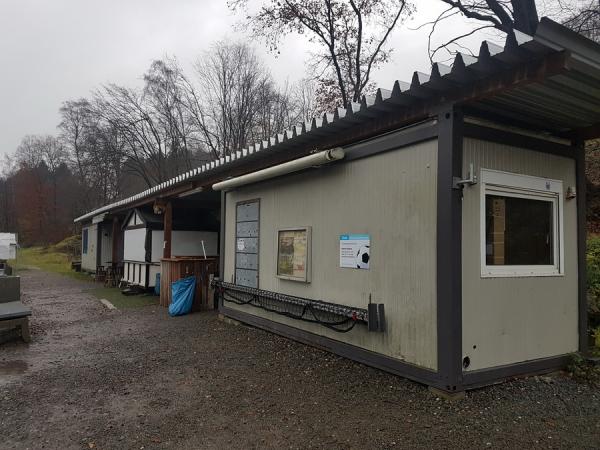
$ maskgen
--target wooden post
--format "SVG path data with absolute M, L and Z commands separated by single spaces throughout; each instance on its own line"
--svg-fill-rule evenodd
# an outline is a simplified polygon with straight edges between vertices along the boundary
M 119 220 L 116 216 L 113 218 L 112 229 L 112 252 L 111 259 L 113 267 L 117 266 L 118 262 L 119 232 Z
M 164 214 L 164 237 L 163 258 L 170 258 L 171 256 L 172 229 L 172 206 L 171 201 L 167 202 Z

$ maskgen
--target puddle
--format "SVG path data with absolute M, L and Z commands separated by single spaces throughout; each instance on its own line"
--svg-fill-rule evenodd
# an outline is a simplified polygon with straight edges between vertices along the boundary
M 27 370 L 28 366 L 27 362 L 19 360 L 14 361 L 0 361 L 0 375 L 9 375 L 22 374 Z

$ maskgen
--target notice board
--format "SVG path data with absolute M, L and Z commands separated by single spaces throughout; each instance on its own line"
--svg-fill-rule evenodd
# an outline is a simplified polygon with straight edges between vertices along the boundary
M 340 267 L 344 268 L 363 269 L 368 270 L 370 265 L 370 235 L 366 234 L 342 234 L 339 242 L 340 250 Z

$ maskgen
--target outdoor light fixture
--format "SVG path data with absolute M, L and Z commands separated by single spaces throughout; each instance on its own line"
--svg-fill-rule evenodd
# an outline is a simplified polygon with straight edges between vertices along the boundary
M 343 149 L 338 147 L 330 150 L 322 151 L 317 153 L 265 169 L 213 184 L 212 187 L 214 191 L 232 189 L 240 186 L 268 179 L 309 168 L 326 164 L 335 161 L 345 158 L 345 153 Z

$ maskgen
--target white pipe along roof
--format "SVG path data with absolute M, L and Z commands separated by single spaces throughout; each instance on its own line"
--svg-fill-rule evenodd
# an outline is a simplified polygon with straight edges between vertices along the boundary
M 337 148 L 332 150 L 327 150 L 271 167 L 217 183 L 212 185 L 213 190 L 227 190 L 244 185 L 272 178 L 312 167 L 319 166 L 331 162 L 343 159 L 345 154 L 342 148 Z

